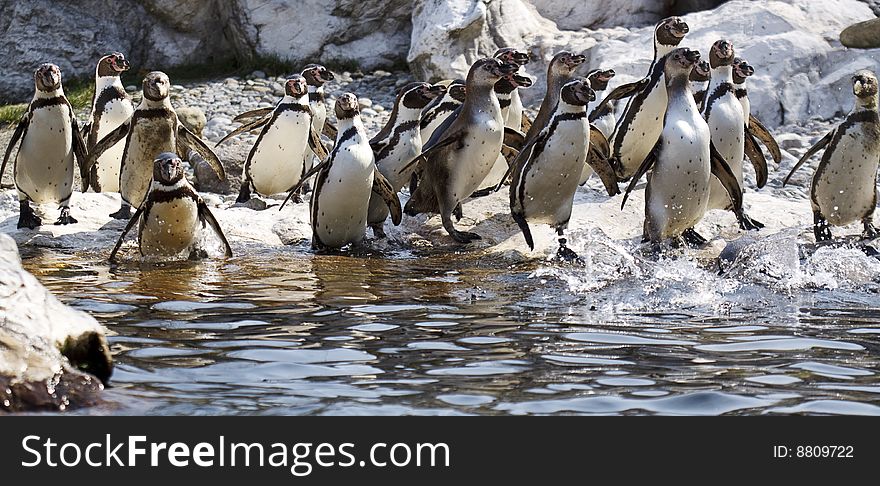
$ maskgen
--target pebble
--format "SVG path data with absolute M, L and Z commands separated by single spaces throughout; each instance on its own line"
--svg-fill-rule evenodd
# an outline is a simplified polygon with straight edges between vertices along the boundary
M 267 76 L 265 72 L 260 70 L 256 70 L 251 73 L 251 77 L 259 79 L 265 79 Z
M 358 99 L 359 106 L 362 108 L 368 108 L 372 106 L 372 102 L 370 98 L 362 97 Z
M 371 116 L 371 117 L 379 115 L 377 114 L 379 113 L 370 108 L 365 108 L 361 110 L 361 114 L 367 116 Z
M 374 104 L 373 106 L 372 104 L 372 109 L 377 112 L 381 112 L 385 111 L 385 110 L 384 106 L 378 104 Z

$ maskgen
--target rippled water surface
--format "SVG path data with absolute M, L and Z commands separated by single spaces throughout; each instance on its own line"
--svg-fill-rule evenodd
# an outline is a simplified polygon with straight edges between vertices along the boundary
M 865 255 L 818 254 L 805 263 L 779 261 L 768 248 L 766 262 L 750 264 L 720 278 L 712 265 L 683 257 L 646 261 L 615 245 L 595 243 L 582 252 L 588 262 L 584 268 L 560 267 L 549 262 L 514 263 L 480 252 L 437 255 L 404 254 L 347 256 L 313 255 L 301 249 L 259 252 L 229 260 L 111 268 L 99 262 L 102 255 L 29 249 L 24 265 L 67 303 L 91 313 L 109 328 L 116 367 L 105 405 L 78 413 L 127 414 L 731 414 L 797 413 L 880 414 L 880 299 L 877 292 L 880 264 Z

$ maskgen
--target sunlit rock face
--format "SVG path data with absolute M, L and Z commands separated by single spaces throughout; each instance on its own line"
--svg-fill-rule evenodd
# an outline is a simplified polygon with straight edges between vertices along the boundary
M 83 312 L 72 309 L 63 304 L 38 282 L 34 276 L 22 269 L 17 247 L 12 238 L 5 234 L 0 234 L 0 349 L 0 413 L 33 410 L 63 410 L 97 403 L 103 386 L 101 380 L 107 380 L 112 372 L 112 362 L 103 327 L 92 317 Z

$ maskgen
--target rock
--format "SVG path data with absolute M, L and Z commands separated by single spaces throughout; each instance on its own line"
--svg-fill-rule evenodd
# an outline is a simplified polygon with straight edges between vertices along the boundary
M 176 108 L 175 110 L 180 121 L 191 131 L 200 137 L 202 136 L 202 132 L 206 126 L 207 122 L 206 116 L 203 110 L 197 107 L 183 106 L 184 107 Z
M 365 108 L 361 110 L 361 115 L 373 117 L 378 115 L 378 113 L 374 110 L 370 108 Z
M 804 148 L 809 144 L 804 137 L 789 133 L 775 135 L 775 138 L 780 147 L 785 150 Z
M 373 106 L 372 104 L 372 109 L 377 112 L 381 113 L 381 112 L 385 111 L 385 109 L 382 105 L 374 104 Z
M 256 70 L 251 73 L 251 77 L 259 79 L 265 79 L 267 76 L 265 72 L 264 71 Z
M 840 33 L 840 42 L 845 46 L 853 48 L 876 48 L 880 47 L 880 19 L 875 18 L 849 26 Z
M 362 97 L 358 99 L 359 106 L 363 109 L 364 108 L 368 108 L 372 106 L 372 102 L 369 98 L 363 97 Z
M 102 387 L 101 380 L 106 381 L 112 373 L 112 359 L 105 336 L 105 329 L 93 318 L 87 314 L 64 305 L 22 267 L 16 244 L 7 234 L 0 234 L 0 307 L 3 317 L 0 321 L 0 412 L 16 412 L 30 410 L 63 410 L 70 407 L 80 407 L 98 403 Z
M 603 0 L 531 0 L 532 4 L 543 17 L 554 20 L 560 29 L 575 30 L 586 28 L 594 29 L 598 28 L 622 26 L 627 27 L 652 25 L 658 20 L 665 17 L 669 9 L 670 1 L 644 0 L 608 1 Z

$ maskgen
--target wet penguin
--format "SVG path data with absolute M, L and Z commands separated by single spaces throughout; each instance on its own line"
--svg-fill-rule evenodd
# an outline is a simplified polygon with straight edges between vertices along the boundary
M 559 101 L 546 128 L 540 132 L 534 143 L 523 148 L 523 156 L 517 158 L 510 187 L 510 205 L 512 217 L 519 226 L 530 249 L 535 249 L 529 223 L 544 223 L 554 228 L 559 236 L 558 258 L 569 261 L 577 259 L 577 255 L 567 247 L 564 232 L 571 216 L 573 200 L 582 168 L 587 162 L 590 126 L 586 106 L 597 97 L 586 79 L 574 79 L 562 87 Z M 613 173 L 608 174 L 616 189 L 616 179 Z
M 201 230 L 210 225 L 225 247 L 225 257 L 232 257 L 232 250 L 216 219 L 205 203 L 186 179 L 182 161 L 175 153 L 161 153 L 154 161 L 149 191 L 143 203 L 135 213 L 123 231 L 110 255 L 109 260 L 115 263 L 117 254 L 128 232 L 138 223 L 138 243 L 141 257 L 172 257 L 188 251 L 190 258 L 205 256 L 204 250 L 197 246 Z
M 423 141 L 419 124 L 422 110 L 433 100 L 445 95 L 446 87 L 417 82 L 408 84 L 399 90 L 390 118 L 380 134 L 369 141 L 374 153 L 376 166 L 389 182 L 396 194 L 411 180 L 415 167 L 402 171 L 403 167 L 417 157 L 422 151 Z M 385 236 L 383 226 L 389 212 L 387 204 L 380 195 L 374 193 L 370 196 L 368 223 L 375 237 L 380 238 Z M 387 136 L 383 136 L 383 132 L 387 132 Z
M 33 229 L 43 224 L 29 203 L 59 203 L 60 215 L 54 224 L 64 225 L 78 222 L 70 214 L 69 205 L 74 183 L 74 159 L 79 163 L 80 173 L 84 178 L 83 188 L 87 187 L 85 143 L 82 138 L 72 106 L 64 94 L 61 81 L 61 72 L 57 65 L 45 63 L 34 72 L 35 94 L 25 113 L 18 124 L 6 149 L 0 172 L 1 178 L 12 151 L 20 140 L 20 146 L 13 165 L 13 173 L 20 206 L 20 213 L 17 227 Z
M 637 82 L 619 86 L 606 96 L 607 99 L 620 99 L 627 96 L 631 96 L 622 115 L 618 120 L 611 141 L 611 154 L 623 180 L 633 175 L 654 146 L 662 130 L 662 117 L 666 109 L 667 92 L 663 76 L 663 58 L 679 45 L 689 31 L 687 23 L 679 17 L 671 17 L 660 21 L 654 28 L 654 56 L 646 77 Z
M 365 236 L 370 197 L 373 192 L 378 193 L 389 207 L 393 223 L 397 226 L 401 219 L 400 201 L 391 185 L 376 167 L 374 154 L 360 116 L 357 95 L 346 93 L 337 98 L 334 108 L 338 123 L 338 133 L 335 145 L 328 158 L 309 171 L 306 176 L 317 173 L 311 199 L 312 248 L 317 250 L 342 248 L 347 245 L 359 243 Z M 294 187 L 290 192 L 289 199 L 300 187 Z
M 452 215 L 462 201 L 472 194 L 490 171 L 500 152 L 505 133 L 500 106 L 494 90 L 495 83 L 505 76 L 514 74 L 520 67 L 515 64 L 505 63 L 493 58 L 484 58 L 477 61 L 471 66 L 467 78 L 465 102 L 450 116 L 425 145 L 422 153 L 416 160 L 421 181 L 406 205 L 405 211 L 410 217 L 424 212 L 440 214 L 444 228 L 458 243 L 468 243 L 481 237 L 477 234 L 457 231 L 452 223 Z
M 122 202 L 121 209 L 110 216 L 119 219 L 128 219 L 131 215 L 131 206 L 139 207 L 144 200 L 149 189 L 152 176 L 155 157 L 163 152 L 186 153 L 191 149 L 200 154 L 218 175 L 221 180 L 225 180 L 225 173 L 220 160 L 206 144 L 179 121 L 169 99 L 171 84 L 167 74 L 157 71 L 147 74 L 143 81 L 143 99 L 136 108 L 130 120 L 115 129 L 98 142 L 89 156 L 90 163 L 125 137 L 125 142 L 119 178 L 119 185 Z
M 649 154 L 632 177 L 621 204 L 621 209 L 640 178 L 650 170 L 645 195 L 645 218 L 643 239 L 656 245 L 667 239 L 677 239 L 701 220 L 708 207 L 710 184 L 713 176 L 718 178 L 729 192 L 735 208 L 741 209 L 742 194 L 736 178 L 729 166 L 713 145 L 709 127 L 699 111 L 690 88 L 689 75 L 694 65 L 700 58 L 699 52 L 685 48 L 678 48 L 669 53 L 664 64 L 664 87 L 667 92 L 667 103 L 660 137 Z
M 742 189 L 745 134 L 745 120 L 741 104 L 737 98 L 733 84 L 733 63 L 735 56 L 734 47 L 729 41 L 721 39 L 715 42 L 710 49 L 710 59 L 711 75 L 702 112 L 709 126 L 712 136 L 712 142 L 736 176 L 738 184 Z M 713 179 L 711 185 L 709 209 L 732 209 L 732 202 L 726 189 L 719 180 Z M 739 218 L 742 229 L 755 230 L 762 228 L 763 224 L 753 220 L 743 213 L 744 217 Z M 756 170 L 759 180 L 767 180 L 767 167 L 758 163 Z
M 763 159 L 763 154 L 758 144 L 759 139 L 765 145 L 776 163 L 780 163 L 782 159 L 782 154 L 777 142 L 766 127 L 751 112 L 747 89 L 747 79 L 754 74 L 755 70 L 748 62 L 740 58 L 734 58 L 733 83 L 737 99 L 739 100 L 743 109 L 746 136 L 745 141 L 745 151 L 750 160 L 766 163 Z M 762 187 L 766 181 L 758 180 L 758 187 Z
M 830 225 L 843 226 L 858 221 L 862 222 L 864 230 L 862 236 L 866 238 L 875 238 L 878 234 L 873 222 L 873 215 L 877 202 L 877 174 L 880 157 L 880 119 L 878 115 L 878 80 L 874 73 L 864 70 L 856 73 L 852 78 L 852 88 L 855 99 L 854 107 L 842 122 L 810 148 L 797 163 L 785 179 L 783 184 L 808 160 L 821 149 L 825 150 L 812 179 L 810 196 L 814 219 L 814 232 L 817 242 L 832 239 Z
M 607 88 L 610 81 L 616 74 L 614 70 L 595 69 L 588 73 L 587 78 L 596 96 L 596 100 L 592 101 L 587 107 L 588 118 L 593 127 L 599 130 L 608 141 L 613 133 L 616 119 L 615 114 L 614 101 L 603 99 L 604 92 Z M 590 164 L 585 163 L 579 181 L 579 185 L 584 185 L 593 174 L 593 170 Z
M 315 150 L 323 156 L 327 155 L 313 127 L 312 120 L 313 116 L 308 100 L 308 90 L 305 78 L 299 75 L 294 75 L 285 82 L 285 96 L 274 108 L 248 155 L 244 165 L 242 183 L 238 197 L 236 201 L 241 204 L 250 200 L 252 191 L 264 196 L 269 196 L 287 191 L 299 182 L 303 172 L 303 159 L 300 155 L 304 147 L 310 150 Z
M 134 111 L 134 107 L 119 77 L 131 67 L 122 53 L 116 52 L 101 58 L 96 67 L 95 88 L 89 122 L 83 130 L 87 151 L 91 152 L 99 140 L 129 120 Z M 119 192 L 119 173 L 125 144 L 120 141 L 108 149 L 99 157 L 95 159 L 93 164 L 89 169 L 89 182 L 95 192 Z

